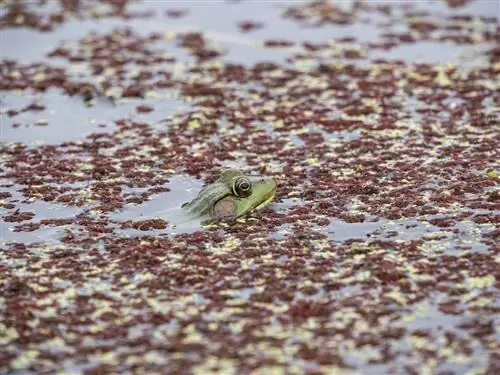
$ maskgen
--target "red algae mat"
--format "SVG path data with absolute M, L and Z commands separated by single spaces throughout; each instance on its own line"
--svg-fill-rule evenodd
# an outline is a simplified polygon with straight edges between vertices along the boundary
M 212 374 L 500 374 L 500 126 L 498 2 L 489 0 L 373 1 L 225 1 L 203 2 L 66 0 L 24 4 L 7 0 L 2 6 L 0 205 L 0 374 L 111 373 Z M 190 199 L 225 168 L 239 168 L 247 173 L 274 176 L 278 181 L 277 197 L 269 206 L 234 223 L 173 225 L 181 203 Z

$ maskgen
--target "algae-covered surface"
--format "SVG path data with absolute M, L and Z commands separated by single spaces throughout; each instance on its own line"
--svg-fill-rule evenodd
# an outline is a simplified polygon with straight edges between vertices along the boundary
M 500 374 L 500 94 L 499 4 L 495 0 L 355 1 L 109 1 L 75 0 L 19 2 L 2 2 L 0 94 L 1 107 L 0 220 L 0 374 L 69 373 L 268 374 Z M 181 203 L 190 200 L 224 168 L 240 168 L 243 172 L 276 177 L 278 184 L 276 199 L 269 206 L 236 222 L 204 226 L 196 222 L 177 222 Z

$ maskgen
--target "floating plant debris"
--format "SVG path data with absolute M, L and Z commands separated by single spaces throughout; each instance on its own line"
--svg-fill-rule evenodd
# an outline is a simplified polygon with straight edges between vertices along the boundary
M 367 1 L 254 2 L 184 3 L 180 9 L 169 8 L 167 2 L 70 1 L 30 3 L 6 2 L 2 15 L 3 53 L 0 74 L 2 130 L 0 165 L 0 373 L 110 372 L 232 374 L 281 373 L 494 374 L 499 372 L 500 281 L 500 177 L 498 75 L 500 71 L 499 32 L 494 1 L 383 2 Z M 279 182 L 274 203 L 230 224 L 186 226 L 174 223 L 182 202 L 191 201 L 199 189 L 226 168 L 273 177 Z

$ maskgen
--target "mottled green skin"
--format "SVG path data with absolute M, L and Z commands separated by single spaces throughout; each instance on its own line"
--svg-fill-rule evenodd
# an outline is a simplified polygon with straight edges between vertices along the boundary
M 267 177 L 245 176 L 240 170 L 224 170 L 215 182 L 203 188 L 195 199 L 182 205 L 185 210 L 197 216 L 207 216 L 213 219 L 220 219 L 237 218 L 249 212 L 254 209 L 264 207 L 274 196 L 277 185 L 275 179 L 271 177 Z M 249 195 L 245 197 L 236 195 L 235 190 L 235 182 L 241 181 L 240 177 L 245 177 L 251 185 L 251 191 Z

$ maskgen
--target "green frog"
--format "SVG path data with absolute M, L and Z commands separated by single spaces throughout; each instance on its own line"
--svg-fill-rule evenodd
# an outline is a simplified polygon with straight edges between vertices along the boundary
M 184 203 L 182 207 L 190 213 L 199 216 L 207 216 L 214 220 L 228 220 L 235 219 L 253 210 L 260 209 L 269 203 L 274 197 L 276 192 L 277 184 L 274 178 L 270 177 L 252 176 L 246 176 L 242 171 L 238 170 L 230 169 L 221 172 L 219 178 L 213 183 L 205 187 L 201 190 L 196 198 L 189 202 Z

